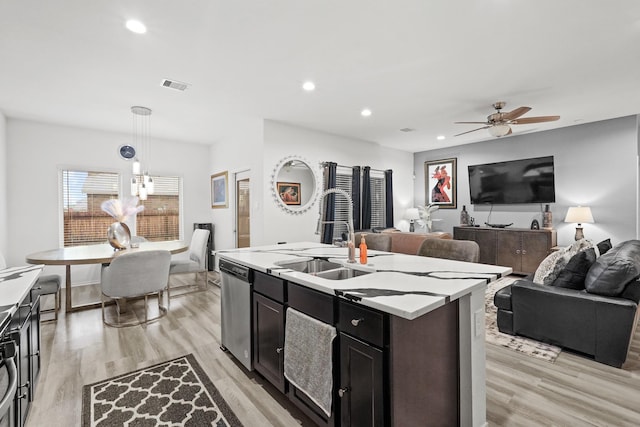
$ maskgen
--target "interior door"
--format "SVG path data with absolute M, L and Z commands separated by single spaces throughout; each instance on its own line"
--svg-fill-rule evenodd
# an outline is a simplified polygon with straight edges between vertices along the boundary
M 247 172 L 246 172 L 236 174 L 236 247 L 239 248 L 250 247 L 250 179 Z

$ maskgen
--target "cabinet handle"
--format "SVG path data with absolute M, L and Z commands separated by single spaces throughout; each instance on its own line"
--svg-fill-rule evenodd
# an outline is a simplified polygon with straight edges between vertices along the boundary
M 27 381 L 27 382 L 19 386 L 19 388 L 24 388 L 24 387 L 28 388 L 29 386 L 29 381 Z
M 341 399 L 344 395 L 346 393 L 350 391 L 350 388 L 348 387 L 343 387 L 345 388 L 341 388 L 338 390 L 338 394 Z
M 29 303 L 29 304 L 20 305 L 20 308 L 30 308 L 30 310 L 33 306 L 33 303 Z
M 281 347 L 277 348 L 276 347 L 276 351 L 279 355 L 283 350 L 283 348 Z
M 25 392 L 25 393 L 18 396 L 17 395 L 17 399 L 22 399 L 27 397 L 28 395 L 29 394 Z
M 359 323 L 363 321 L 364 319 L 362 318 L 358 318 L 360 319 L 353 319 L 351 320 L 351 324 L 356 327 L 360 324 Z
M 526 255 L 527 251 L 523 249 L 522 252 L 523 255 Z
M 518 249 L 517 251 L 516 249 L 516 254 L 520 254 L 521 252 L 522 251 Z

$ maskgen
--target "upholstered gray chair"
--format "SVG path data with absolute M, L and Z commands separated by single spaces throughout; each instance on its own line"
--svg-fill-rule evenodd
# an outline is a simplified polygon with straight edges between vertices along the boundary
M 37 280 L 32 289 L 37 292 L 40 296 L 47 295 L 54 295 L 54 307 L 49 309 L 40 309 L 40 314 L 54 313 L 54 317 L 50 319 L 42 319 L 41 322 L 57 321 L 59 309 L 60 309 L 61 287 L 61 277 L 58 275 L 40 275 Z M 0 270 L 7 268 L 6 261 L 2 254 L 0 252 Z
M 106 325 L 118 327 L 137 325 L 161 318 L 167 313 L 167 308 L 162 304 L 163 292 L 167 287 L 171 257 L 171 252 L 163 250 L 125 252 L 115 257 L 111 263 L 102 267 L 101 273 L 102 307 L 102 319 Z M 144 297 L 144 321 L 138 320 L 124 323 L 120 322 L 120 310 L 116 307 L 118 323 L 107 321 L 105 314 L 105 304 L 107 300 L 125 301 L 137 297 Z M 157 295 L 158 301 L 158 316 L 151 319 L 148 316 L 148 299 L 149 295 Z
M 373 250 L 377 250 L 389 252 L 391 251 L 391 245 L 392 239 L 390 234 L 376 233 L 365 233 L 359 232 L 355 234 L 355 244 L 357 248 L 360 244 L 362 234 L 364 234 L 366 243 L 368 249 Z
M 187 287 L 191 288 L 195 285 L 199 285 L 199 277 L 201 277 L 202 282 L 197 290 L 202 290 L 206 289 L 207 283 L 207 245 L 210 231 L 205 229 L 195 229 L 192 236 L 188 252 L 189 260 L 172 260 L 170 266 L 169 275 L 195 274 L 196 281 L 182 286 L 173 286 L 169 285 L 169 291 Z
M 480 247 L 475 241 L 459 240 L 437 239 L 425 239 L 418 250 L 417 255 L 431 257 L 470 262 L 479 262 Z

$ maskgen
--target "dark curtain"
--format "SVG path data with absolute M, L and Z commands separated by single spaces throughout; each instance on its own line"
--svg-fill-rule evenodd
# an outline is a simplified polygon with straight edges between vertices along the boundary
M 362 218 L 361 229 L 366 230 L 371 228 L 371 199 L 370 176 L 370 167 L 366 165 L 363 169 L 362 186 Z
M 326 184 L 327 182 L 326 189 L 332 188 L 336 188 L 336 179 L 337 163 L 333 162 L 327 162 L 325 165 L 325 176 L 327 177 Z M 324 221 L 333 221 L 335 218 L 334 214 L 335 212 L 335 193 L 330 193 L 325 198 L 326 202 L 324 216 Z M 334 224 L 324 224 L 322 238 L 322 243 L 333 244 L 333 238 Z
M 392 177 L 393 170 L 387 170 L 384 172 L 385 180 L 385 209 L 386 227 L 390 228 L 394 227 L 394 219 L 393 200 Z
M 351 196 L 353 200 L 353 224 L 354 230 L 360 230 L 361 220 L 360 189 L 360 167 L 355 165 L 352 169 L 352 183 Z

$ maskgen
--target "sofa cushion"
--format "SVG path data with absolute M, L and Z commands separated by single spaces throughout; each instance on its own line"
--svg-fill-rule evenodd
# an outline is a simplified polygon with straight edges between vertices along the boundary
M 569 246 L 552 253 L 545 258 L 540 264 L 534 275 L 534 282 L 540 284 L 551 285 L 565 267 L 571 258 L 580 251 L 593 246 L 592 242 L 585 239 L 581 239 Z
M 606 239 L 598 243 L 597 246 L 599 252 L 600 253 L 595 255 L 599 256 L 603 255 L 607 252 L 611 249 L 612 249 L 612 245 L 610 239 Z
M 558 274 L 557 278 L 553 281 L 552 285 L 559 287 L 580 290 L 585 289 L 585 279 L 588 272 L 593 263 L 596 261 L 596 252 L 594 248 L 589 248 L 575 254 L 567 263 L 564 269 Z
M 636 278 L 640 275 L 640 241 L 636 240 L 631 240 L 622 243 L 608 251 L 598 259 L 590 268 L 585 279 L 585 288 L 589 293 L 607 296 L 619 296 L 624 290 L 627 284 Z

